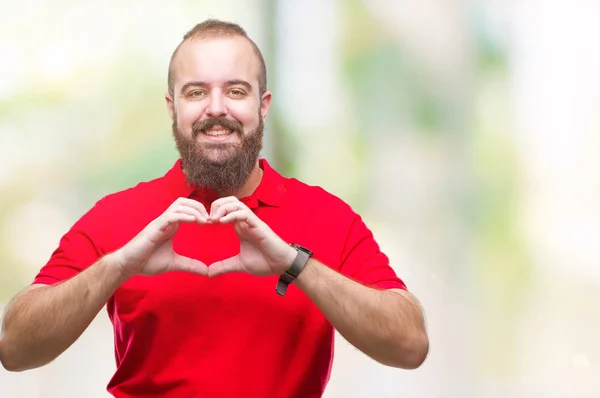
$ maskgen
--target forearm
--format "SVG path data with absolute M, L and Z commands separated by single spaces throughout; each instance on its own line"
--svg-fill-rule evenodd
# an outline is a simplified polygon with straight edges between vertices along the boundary
M 295 283 L 318 307 L 338 332 L 354 346 L 377 361 L 386 365 L 404 368 L 417 368 L 424 360 L 428 351 L 428 341 L 421 309 L 408 292 L 382 291 L 364 286 L 338 273 L 314 259 L 311 259 L 300 274 Z
M 10 304 L 5 314 L 0 339 L 0 359 L 7 370 L 19 371 L 39 367 L 53 360 L 75 342 L 102 308 L 114 292 L 124 281 L 110 255 L 104 257 L 84 271 L 65 282 L 52 286 L 42 286 L 26 291 Z

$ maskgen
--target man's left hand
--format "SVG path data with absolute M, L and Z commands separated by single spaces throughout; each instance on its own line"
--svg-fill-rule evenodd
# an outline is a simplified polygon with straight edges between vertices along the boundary
M 240 253 L 227 259 L 215 262 L 208 267 L 208 276 L 212 277 L 231 272 L 244 272 L 258 276 L 277 275 L 283 274 L 291 265 L 296 256 L 297 251 L 280 238 L 277 234 L 252 211 L 236 197 L 224 197 L 213 202 L 210 211 L 209 223 L 232 224 L 240 241 Z

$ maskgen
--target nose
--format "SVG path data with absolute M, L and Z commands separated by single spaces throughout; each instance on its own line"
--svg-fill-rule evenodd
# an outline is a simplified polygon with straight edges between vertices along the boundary
M 227 114 L 227 109 L 225 105 L 224 99 L 219 92 L 213 92 L 210 96 L 208 105 L 205 111 L 208 116 L 213 118 L 222 117 Z

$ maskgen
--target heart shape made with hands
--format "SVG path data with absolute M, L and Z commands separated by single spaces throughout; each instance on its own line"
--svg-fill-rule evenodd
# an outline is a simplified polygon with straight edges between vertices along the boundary
M 186 214 L 193 214 L 198 224 L 232 224 L 240 242 L 240 252 L 236 255 L 213 263 L 207 266 L 206 273 L 209 278 L 232 272 L 244 272 L 258 276 L 281 275 L 290 267 L 298 252 L 282 239 L 250 209 L 236 197 L 223 197 L 212 202 L 209 214 L 201 203 L 182 202 L 183 207 L 187 204 Z

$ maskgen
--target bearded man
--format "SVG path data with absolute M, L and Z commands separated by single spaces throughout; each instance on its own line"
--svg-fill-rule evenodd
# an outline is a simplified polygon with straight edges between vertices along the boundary
M 343 201 L 322 189 L 278 174 L 261 155 L 264 123 L 270 108 L 272 95 L 267 89 L 266 66 L 259 49 L 238 24 L 209 19 L 195 26 L 184 38 L 171 57 L 166 103 L 180 157 L 164 176 L 103 197 L 67 231 L 30 286 L 13 298 L 5 313 L 0 340 L 0 359 L 6 370 L 21 371 L 47 365 L 74 343 L 105 304 L 114 329 L 116 372 L 106 387 L 114 397 L 261 397 L 321 397 L 328 381 L 333 358 L 334 329 L 355 347 L 381 364 L 406 369 L 418 368 L 428 355 L 428 342 L 421 305 L 394 272 L 362 218 Z

